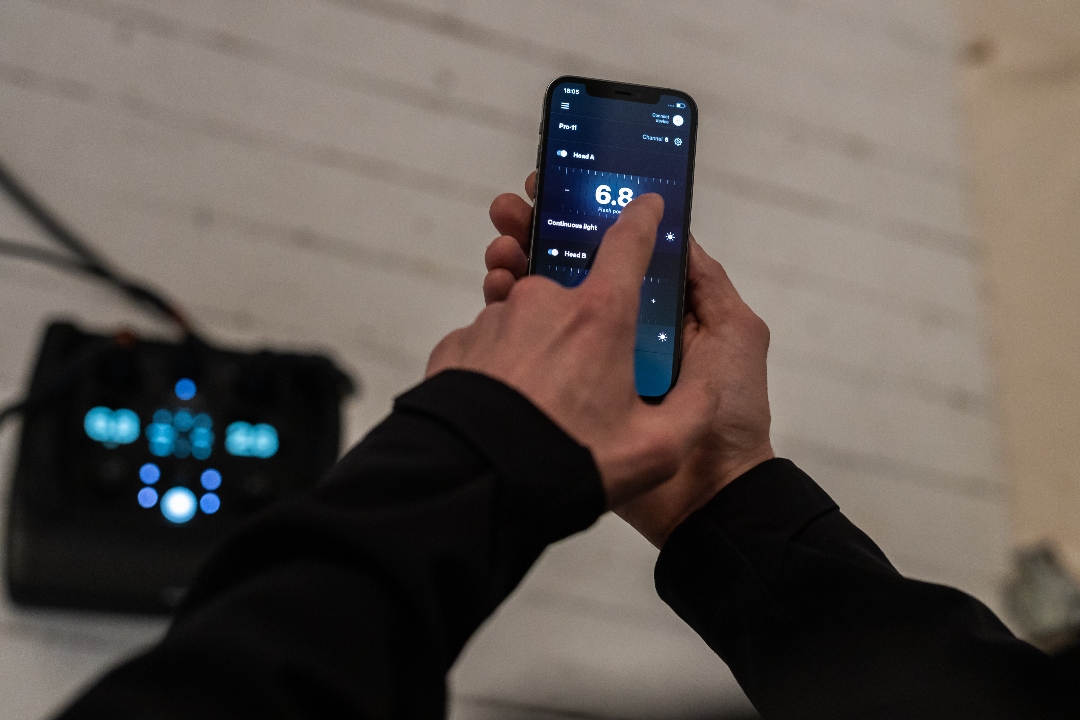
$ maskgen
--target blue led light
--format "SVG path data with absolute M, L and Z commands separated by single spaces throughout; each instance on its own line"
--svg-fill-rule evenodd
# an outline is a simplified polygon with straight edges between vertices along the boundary
M 215 437 L 213 431 L 204 427 L 196 427 L 191 430 L 189 438 L 193 446 L 204 446 L 208 448 L 212 447 Z
M 207 469 L 201 474 L 200 481 L 202 486 L 207 490 L 213 491 L 220 487 L 222 480 L 220 472 L 215 469 Z
M 161 473 L 159 466 L 153 463 L 146 463 L 140 467 L 139 474 L 140 479 L 146 484 L 151 485 L 155 483 L 160 479 Z
M 173 425 L 178 432 L 187 432 L 192 429 L 194 422 L 193 416 L 186 410 L 182 409 L 177 411 L 173 417 Z
M 150 452 L 157 457 L 166 457 L 171 455 L 180 458 L 193 457 L 199 460 L 207 460 L 212 453 L 215 435 L 212 429 L 213 421 L 207 413 L 200 413 L 193 415 L 188 409 L 180 409 L 172 412 L 167 409 L 159 409 L 153 415 L 154 422 L 146 427 L 146 436 L 150 444 Z
M 137 497 L 139 505 L 144 508 L 151 508 L 157 503 L 158 497 L 157 491 L 149 487 L 144 487 L 139 492 Z
M 110 442 L 111 432 L 112 409 L 104 407 L 95 407 L 88 411 L 84 419 L 84 430 L 91 439 L 101 442 Z
M 200 507 L 205 514 L 214 514 L 220 507 L 220 499 L 215 493 L 209 492 L 201 496 L 199 503 Z
M 134 411 L 127 409 L 119 409 L 113 412 L 112 423 L 112 434 L 111 441 L 120 444 L 129 444 L 138 439 L 140 432 L 140 421 L 138 416 Z
M 111 446 L 129 444 L 139 438 L 140 422 L 138 415 L 132 410 L 123 408 L 115 410 L 101 406 L 97 406 L 88 411 L 84 419 L 84 430 L 91 439 Z
M 255 425 L 238 421 L 230 424 L 226 429 L 225 449 L 234 456 L 268 458 L 276 454 L 279 448 L 279 441 L 276 429 L 271 425 L 263 423 Z
M 183 378 L 178 381 L 175 386 L 175 393 L 178 398 L 183 401 L 190 401 L 196 394 L 196 384 L 191 379 Z
M 162 496 L 161 503 L 161 511 L 165 518 L 171 522 L 181 524 L 190 520 L 196 513 L 197 506 L 195 494 L 183 487 L 173 487 Z
M 160 457 L 167 457 L 173 453 L 177 435 L 175 428 L 170 424 L 155 422 L 147 426 L 145 434 L 149 442 L 149 447 L 151 454 Z

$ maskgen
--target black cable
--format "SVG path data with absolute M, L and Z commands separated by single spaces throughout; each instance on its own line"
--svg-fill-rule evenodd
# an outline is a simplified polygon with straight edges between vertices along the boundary
M 6 167 L 0 159 L 0 186 L 19 207 L 55 241 L 75 253 L 85 264 L 85 272 L 114 285 L 130 298 L 140 304 L 151 308 L 177 325 L 188 335 L 194 334 L 192 328 L 184 313 L 151 287 L 125 277 L 111 267 L 108 261 L 69 228 L 53 213 L 46 208 Z M 44 261 L 45 256 L 35 252 L 33 256 Z M 21 257 L 31 257 L 24 250 Z
M 36 246 L 32 244 L 8 238 L 0 237 L 0 254 L 40 263 L 58 270 L 100 280 L 101 273 L 84 260 Z M 88 361 L 100 354 L 101 347 L 97 347 L 77 358 L 48 386 L 0 409 L 0 430 L 8 419 L 32 410 L 44 401 L 52 398 L 56 392 L 66 386 Z M 121 346 L 125 343 L 133 342 L 134 338 L 128 333 L 120 333 L 108 346 Z
M 1 159 L 0 162 L 0 186 L 24 211 L 32 219 L 56 241 L 87 261 L 91 265 L 104 269 L 107 265 L 106 260 L 85 242 L 79 238 L 39 201 L 30 192 L 20 181 L 13 176 Z
M 6 238 L 0 238 L 0 254 L 41 263 L 59 270 L 87 276 L 99 280 L 103 280 L 114 286 L 119 285 L 123 292 L 129 296 L 154 305 L 158 310 L 162 309 L 158 302 L 147 297 L 148 290 L 140 286 L 132 284 L 125 280 L 103 274 L 101 270 L 85 261 L 35 246 L 31 244 Z M 173 316 L 171 309 L 166 309 L 169 319 L 175 322 L 179 322 L 178 318 Z M 189 336 L 193 332 L 185 324 L 181 325 Z
M 153 310 L 178 326 L 189 340 L 198 343 L 203 343 L 194 332 L 186 316 L 180 309 L 151 287 L 126 277 L 116 269 L 87 242 L 82 239 L 39 201 L 7 168 L 0 159 L 0 188 L 53 240 L 73 253 L 76 258 L 21 242 L 0 237 L 0 254 L 36 261 L 64 271 L 87 275 L 111 284 L 138 304 Z M 79 357 L 52 383 L 36 392 L 0 409 L 0 425 L 15 415 L 29 411 L 67 385 L 89 360 L 101 352 L 100 347 Z
M 41 263 L 59 270 L 87 275 L 95 275 L 89 265 L 84 261 L 21 241 L 0 237 L 0 254 Z

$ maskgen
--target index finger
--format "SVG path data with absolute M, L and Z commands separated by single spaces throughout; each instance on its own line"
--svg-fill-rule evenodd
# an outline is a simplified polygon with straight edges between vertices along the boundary
M 623 209 L 618 220 L 607 230 L 599 247 L 586 282 L 603 282 L 615 289 L 630 292 L 637 297 L 654 249 L 658 226 L 663 216 L 664 200 L 659 194 L 650 193 L 637 197 Z

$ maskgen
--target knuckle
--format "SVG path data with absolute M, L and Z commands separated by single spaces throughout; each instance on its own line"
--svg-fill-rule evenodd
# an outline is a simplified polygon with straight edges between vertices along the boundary
M 493 270 L 499 268 L 505 268 L 509 269 L 512 264 L 516 242 L 513 238 L 505 235 L 496 238 L 489 244 L 485 252 L 485 264 L 488 270 Z
M 488 305 L 482 309 L 471 327 L 482 327 L 498 321 L 504 310 L 504 306 L 498 303 Z
M 508 301 L 517 302 L 531 302 L 536 295 L 541 292 L 545 284 L 544 279 L 534 276 L 530 276 L 521 279 L 516 282 L 511 289 L 508 295 Z
M 495 238 L 487 247 L 484 254 L 485 265 L 487 270 L 494 270 L 498 265 L 498 252 L 499 238 Z
M 482 287 L 485 303 L 488 304 L 501 300 L 501 283 L 497 273 L 489 272 L 484 279 Z
M 740 318 L 741 324 L 745 332 L 752 337 L 767 346 L 771 338 L 771 332 L 766 322 L 743 303 Z
M 493 221 L 499 213 L 512 203 L 515 196 L 511 193 L 504 193 L 495 197 L 489 207 L 489 216 Z

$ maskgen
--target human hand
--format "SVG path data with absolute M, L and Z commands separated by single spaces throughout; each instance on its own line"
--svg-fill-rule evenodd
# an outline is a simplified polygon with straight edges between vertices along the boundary
M 694 448 L 669 481 L 614 508 L 617 513 L 660 548 L 674 528 L 735 478 L 774 455 L 769 436 L 771 418 L 768 401 L 766 359 L 770 335 L 767 326 L 741 299 L 721 265 L 706 254 L 691 236 L 687 275 L 687 313 L 684 321 L 681 374 L 675 389 L 680 389 L 688 378 L 713 381 L 720 396 L 707 427 Z M 491 220 L 502 235 L 490 244 L 486 254 L 488 273 L 484 282 L 485 300 L 490 303 L 503 300 L 527 270 L 526 250 L 532 209 L 517 195 L 507 194 L 497 197 L 490 209 Z M 530 198 L 535 190 L 535 172 L 525 183 Z
M 672 476 L 696 447 L 713 413 L 718 398 L 711 378 L 692 375 L 671 392 L 661 406 L 646 404 L 636 393 L 634 377 L 634 349 L 641 282 L 650 261 L 663 208 L 662 197 L 648 193 L 629 203 L 606 233 L 587 279 L 571 290 L 541 276 L 519 279 L 497 300 L 491 300 L 472 325 L 448 334 L 432 352 L 426 373 L 428 377 L 450 368 L 473 370 L 497 379 L 520 391 L 578 442 L 589 448 L 598 467 L 610 508 L 618 506 Z

